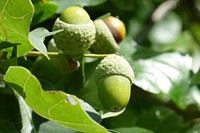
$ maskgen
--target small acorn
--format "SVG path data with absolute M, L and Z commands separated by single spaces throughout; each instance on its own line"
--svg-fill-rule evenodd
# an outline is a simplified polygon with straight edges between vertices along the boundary
M 131 92 L 131 86 L 133 83 L 134 77 L 134 73 L 131 67 L 125 58 L 115 54 L 111 54 L 106 57 L 102 60 L 101 61 L 96 68 L 95 73 L 95 78 L 98 88 L 98 94 L 100 99 L 103 106 L 110 111 L 115 112 L 119 111 L 126 107 L 129 101 Z
M 53 27 L 53 31 L 54 31 L 62 29 L 64 30 L 54 35 L 54 40 L 56 44 L 56 47 L 61 51 L 70 56 L 73 56 L 78 55 L 82 53 L 88 49 L 93 44 L 95 37 L 96 30 L 92 20 L 91 20 L 89 15 L 88 14 L 83 8 L 77 6 L 73 6 L 66 9 L 61 13 L 60 18 L 57 18 L 55 22 Z
M 102 20 L 100 19 L 95 20 L 94 23 L 96 30 L 96 35 L 95 42 L 91 47 L 90 49 L 92 53 L 105 54 L 112 54 L 116 53 L 119 48 L 119 47 L 118 43 L 122 40 L 123 40 L 126 34 L 126 31 L 124 23 L 119 19 L 115 17 L 111 16 L 108 17 Z
M 103 20 L 106 24 L 110 30 L 112 34 L 115 39 L 116 42 L 118 43 L 123 40 L 126 34 L 126 29 L 124 24 L 119 18 L 111 16 L 107 17 L 107 18 Z

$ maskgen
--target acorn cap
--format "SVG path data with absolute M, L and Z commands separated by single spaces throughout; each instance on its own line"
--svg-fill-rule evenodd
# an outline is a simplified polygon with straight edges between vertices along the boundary
M 103 20 L 95 20 L 94 23 L 96 30 L 96 36 L 94 44 L 90 47 L 91 52 L 95 53 L 108 54 L 116 53 L 119 48 L 119 47 L 112 34 L 110 30 Z
M 112 55 L 109 55 L 102 60 L 101 61 L 96 68 L 95 73 L 95 79 L 97 83 L 102 77 L 110 75 L 121 75 L 127 77 L 130 81 L 131 85 L 133 83 L 134 79 L 134 73 L 131 66 L 130 65 L 127 61 L 126 59 L 121 56 L 114 54 L 110 54 Z
M 66 54 L 71 56 L 80 54 L 85 51 L 93 44 L 95 37 L 95 35 L 96 31 L 92 19 L 89 23 L 85 24 L 81 24 L 77 25 L 73 24 L 69 24 L 62 21 L 58 18 L 57 19 L 54 24 L 53 29 L 53 31 L 63 29 L 63 31 L 58 33 L 54 35 L 54 40 L 58 49 L 62 51 Z

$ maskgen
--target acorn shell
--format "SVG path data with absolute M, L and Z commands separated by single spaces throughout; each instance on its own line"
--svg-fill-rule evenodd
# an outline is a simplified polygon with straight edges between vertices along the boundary
M 54 24 L 53 29 L 53 31 L 63 29 L 63 31 L 58 33 L 54 35 L 54 40 L 58 49 L 62 51 L 66 54 L 71 56 L 78 55 L 87 50 L 93 43 L 95 38 L 95 34 L 96 32 L 95 27 L 92 21 L 86 24 L 78 24 L 80 25 L 69 24 L 62 21 L 58 18 L 57 19 Z
M 100 99 L 103 106 L 107 109 L 112 112 L 116 112 L 120 111 L 126 107 L 129 101 L 131 92 L 131 87 L 130 80 L 127 78 L 123 76 L 119 75 L 107 75 L 109 76 L 105 76 L 98 81 L 98 95 Z
M 119 46 L 115 40 L 110 30 L 103 20 L 95 20 L 94 23 L 96 30 L 96 36 L 94 44 L 92 45 L 90 49 L 92 53 L 105 54 L 112 54 L 116 53 L 119 48 Z
M 98 82 L 99 80 L 104 77 L 110 75 L 121 75 L 128 78 L 129 79 L 131 84 L 133 83 L 134 79 L 134 73 L 131 67 L 127 61 L 126 60 L 126 59 L 121 56 L 114 54 L 110 54 L 112 55 L 109 55 L 102 60 L 101 61 L 96 68 L 95 73 L 95 79 L 98 84 Z

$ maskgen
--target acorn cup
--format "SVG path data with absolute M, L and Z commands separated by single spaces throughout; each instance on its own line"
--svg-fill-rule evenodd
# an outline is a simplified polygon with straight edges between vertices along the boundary
M 119 43 L 124 38 L 126 33 L 125 26 L 123 22 L 117 18 L 112 16 L 110 16 L 102 20 L 100 19 L 95 20 L 94 23 L 96 30 L 96 36 L 94 44 L 91 46 L 90 50 L 92 53 L 101 54 L 113 54 L 117 52 L 119 48 L 118 42 Z
M 61 14 L 60 18 L 57 18 L 55 22 L 53 27 L 53 31 L 54 31 L 62 29 L 64 30 L 54 35 L 53 37 L 56 44 L 56 46 L 59 50 L 63 52 L 67 55 L 72 56 L 78 55 L 82 53 L 88 49 L 93 44 L 95 37 L 96 30 L 92 20 L 91 20 L 89 15 L 88 14 L 83 8 L 75 6 L 73 6 L 64 10 Z
M 131 85 L 133 84 L 134 78 L 134 73 L 131 67 L 128 62 L 124 58 L 120 56 L 115 54 L 111 54 L 106 57 L 102 60 L 101 61 L 96 68 L 95 73 L 95 78 L 98 88 L 98 94 L 102 104 L 105 108 L 112 112 L 116 112 L 121 110 L 125 108 L 129 101 L 131 92 Z

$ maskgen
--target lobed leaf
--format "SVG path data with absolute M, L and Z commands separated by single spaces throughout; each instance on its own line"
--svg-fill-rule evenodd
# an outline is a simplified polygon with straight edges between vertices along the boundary
M 135 84 L 145 90 L 152 93 L 160 94 L 164 94 L 168 96 L 168 98 L 170 98 L 181 108 L 185 108 L 189 103 L 190 105 L 190 98 L 187 96 L 189 92 L 189 73 L 191 66 L 191 58 L 188 56 L 183 56 L 177 53 L 166 53 L 147 59 L 141 59 L 135 62 L 132 65 L 135 71 Z
M 66 127 L 72 128 L 79 131 L 86 132 L 106 133 L 107 131 L 106 129 L 98 124 L 90 118 L 84 110 L 79 99 L 75 96 L 59 91 L 43 91 L 39 82 L 36 77 L 31 74 L 28 70 L 22 67 L 18 66 L 13 66 L 8 69 L 8 70 L 4 78 L 4 81 L 10 86 L 14 89 L 18 91 L 21 96 L 22 96 L 29 107 L 35 112 L 41 116 L 45 118 L 56 122 Z
M 33 49 L 33 48 L 29 41 L 28 36 L 30 25 L 34 12 L 34 8 L 30 0 L 11 0 L 13 1 L 7 0 L 1 0 L 0 3 L 0 42 L 4 41 L 17 44 L 22 44 L 18 46 L 18 52 L 17 50 L 18 56 L 20 56 L 25 54 L 29 51 Z M 6 50 L 9 51 L 11 54 L 11 50 L 10 49 Z

